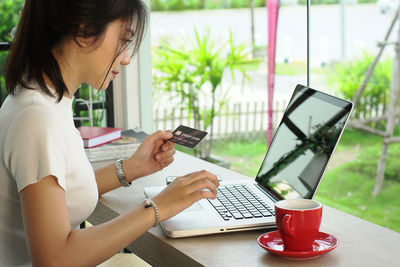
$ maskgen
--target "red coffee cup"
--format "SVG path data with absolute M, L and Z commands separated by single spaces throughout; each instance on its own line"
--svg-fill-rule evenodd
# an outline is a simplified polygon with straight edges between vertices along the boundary
M 284 249 L 295 251 L 309 251 L 313 249 L 313 244 L 318 235 L 322 217 L 322 204 L 315 200 L 303 199 L 295 199 L 293 200 L 283 200 L 276 203 L 275 202 L 276 224 L 284 244 Z

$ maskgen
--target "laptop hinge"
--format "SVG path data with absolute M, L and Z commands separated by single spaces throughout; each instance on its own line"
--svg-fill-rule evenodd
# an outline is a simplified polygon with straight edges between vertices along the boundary
M 263 195 L 264 194 L 274 202 L 278 202 L 280 200 L 276 194 L 274 192 L 268 191 L 263 187 L 261 186 L 257 183 L 254 185 L 259 188 L 262 193 L 263 191 Z

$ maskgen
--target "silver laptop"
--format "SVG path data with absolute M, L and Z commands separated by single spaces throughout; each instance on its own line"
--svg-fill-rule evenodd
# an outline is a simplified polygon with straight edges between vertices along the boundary
M 204 199 L 199 201 L 173 218 L 161 223 L 162 228 L 166 235 L 173 238 L 240 231 L 275 227 L 274 203 L 283 199 L 312 198 L 315 194 L 331 156 L 342 133 L 353 107 L 352 103 L 302 85 L 297 85 L 295 89 L 271 144 L 255 179 L 229 181 L 221 177 L 222 181 L 219 186 L 216 200 Z M 161 191 L 164 187 L 146 187 L 144 190 L 147 197 L 152 197 Z

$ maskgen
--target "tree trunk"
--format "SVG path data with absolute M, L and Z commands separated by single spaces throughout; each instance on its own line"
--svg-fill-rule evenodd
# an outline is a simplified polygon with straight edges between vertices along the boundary
M 192 113 L 193 111 L 194 128 L 196 129 L 200 129 L 200 120 L 201 122 L 199 107 L 198 98 L 197 94 L 193 88 L 192 85 L 189 85 L 189 90 L 191 97 Z M 202 156 L 201 148 L 199 151 L 196 147 L 194 150 L 194 155 L 197 157 Z
M 400 83 L 400 28 L 399 26 L 398 35 L 398 39 L 395 45 L 395 58 L 393 63 L 391 87 L 390 104 L 388 112 L 388 118 L 387 123 L 386 134 L 383 145 L 382 152 L 378 166 L 376 178 L 376 182 L 371 196 L 376 196 L 380 192 L 384 178 L 384 174 L 386 162 L 388 148 L 389 144 L 389 140 L 392 138 L 393 134 L 394 127 L 396 114 L 396 107 L 397 99 L 399 91 Z
M 255 57 L 255 34 L 254 17 L 254 0 L 250 0 L 250 4 L 251 20 L 251 31 L 252 49 L 252 55 L 254 59 Z
M 212 97 L 211 115 L 210 130 L 210 138 L 209 145 L 207 150 L 206 157 L 208 157 L 208 159 L 211 155 L 211 153 L 213 142 L 213 121 L 215 114 L 215 92 L 216 88 L 213 88 Z
M 384 174 L 386 163 L 386 162 L 388 147 L 389 144 L 385 143 L 384 142 L 382 149 L 382 151 L 378 165 L 376 180 L 374 188 L 372 192 L 372 196 L 374 197 L 380 192 L 384 178 Z
M 400 11 L 400 6 L 399 8 L 396 12 L 391 24 L 385 36 L 384 41 L 380 44 L 381 46 L 378 54 L 369 68 L 365 77 L 360 87 L 354 96 L 352 101 L 355 107 L 357 105 L 360 98 L 367 84 L 367 83 L 372 75 L 373 71 L 381 56 L 389 38 L 392 30 L 398 18 Z
M 201 8 L 204 9 L 206 8 L 206 0 L 201 0 Z

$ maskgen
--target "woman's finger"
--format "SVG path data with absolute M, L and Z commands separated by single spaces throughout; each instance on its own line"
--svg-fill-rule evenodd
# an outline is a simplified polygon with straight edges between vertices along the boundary
M 217 176 L 205 170 L 203 170 L 194 174 L 188 179 L 188 183 L 193 183 L 199 180 L 206 178 L 216 185 L 217 187 L 219 186 L 219 182 Z
M 202 190 L 210 192 L 214 195 L 217 195 L 216 186 L 213 182 L 206 178 L 202 178 L 204 179 L 197 180 L 189 185 L 188 185 L 186 190 L 186 194 L 191 194 L 194 192 L 198 191 L 202 191 Z
M 170 164 L 174 161 L 174 158 L 170 158 L 166 159 L 163 163 L 165 166 L 164 167 L 168 166 Z
M 157 140 L 167 140 L 171 138 L 172 138 L 172 134 L 171 133 L 159 130 L 149 136 L 148 138 L 152 140 L 154 143 Z
M 160 139 L 158 140 L 153 144 L 155 144 L 154 147 L 153 153 L 156 152 L 154 153 L 158 153 L 160 150 L 164 142 L 164 141 Z
M 176 182 L 184 180 L 193 175 L 198 172 L 190 172 L 192 173 L 188 173 L 173 180 L 176 181 L 178 181 Z
M 164 139 L 164 143 L 161 148 L 162 151 L 167 151 L 171 149 L 174 149 L 175 145 L 175 144 L 169 141 L 165 141 Z
M 169 151 L 159 153 L 155 156 L 157 161 L 161 162 L 162 161 L 166 161 L 168 159 L 173 158 L 174 154 L 175 156 L 176 150 L 174 149 L 170 149 L 172 150 L 167 150 Z
M 215 199 L 216 197 L 216 195 L 209 191 L 202 190 L 194 192 L 189 196 L 192 203 L 196 202 L 202 199 Z
M 215 199 L 217 192 L 217 186 L 220 186 L 216 176 L 206 171 L 196 171 L 198 172 L 189 173 L 183 176 L 178 177 L 153 199 L 159 207 L 161 220 L 165 220 L 174 216 L 197 201 L 206 198 Z M 171 163 L 167 161 L 160 166 Z

